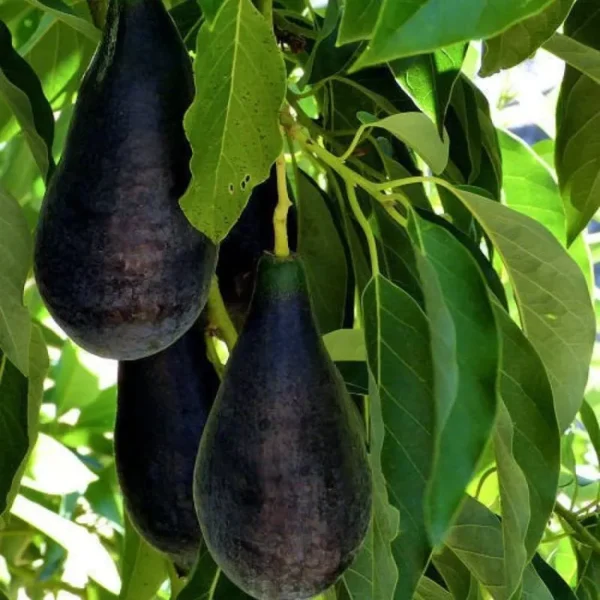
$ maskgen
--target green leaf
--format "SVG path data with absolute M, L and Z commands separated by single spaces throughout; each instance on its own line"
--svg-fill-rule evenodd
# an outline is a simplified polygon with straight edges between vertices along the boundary
M 520 470 L 525 477 L 528 488 L 528 497 L 524 500 L 529 506 L 519 506 L 520 498 L 512 502 L 516 510 L 528 511 L 529 518 L 521 537 L 525 546 L 527 562 L 532 558 L 541 540 L 554 507 L 560 470 L 560 435 L 554 409 L 551 386 L 542 362 L 532 345 L 505 311 L 495 302 L 494 307 L 496 318 L 502 333 L 502 355 L 501 396 L 508 413 L 503 415 L 497 435 L 504 439 L 502 466 L 499 456 L 498 461 L 501 488 L 511 485 L 511 479 L 518 479 L 513 487 L 519 486 Z M 504 477 L 506 468 L 517 474 L 508 473 L 508 478 Z M 510 489 L 505 489 L 506 493 L 513 495 Z
M 452 550 L 445 545 L 441 552 L 437 553 L 433 556 L 433 563 L 442 575 L 455 600 L 480 600 L 480 590 L 477 582 L 465 565 Z
M 390 503 L 399 510 L 402 528 L 392 547 L 399 573 L 395 599 L 411 598 L 429 559 L 431 549 L 428 541 L 423 510 L 426 488 L 431 469 L 434 449 L 434 378 L 431 354 L 431 335 L 427 318 L 418 305 L 409 295 L 382 276 L 377 276 L 368 284 L 363 295 L 364 324 L 369 363 L 381 400 L 381 407 L 385 429 L 381 459 L 383 473 L 387 481 Z
M 503 520 L 502 521 L 504 552 L 504 574 L 505 596 L 510 599 L 520 589 L 525 568 L 528 561 L 525 539 L 531 516 L 528 484 L 524 473 L 520 467 L 514 455 L 513 445 L 515 436 L 515 429 L 506 406 L 501 402 L 499 406 L 499 412 L 494 439 L 495 454 L 498 471 L 499 486 Z
M 453 88 L 459 75 L 468 48 L 468 44 L 460 43 L 431 53 L 392 62 L 390 66 L 398 82 L 414 101 L 421 110 L 437 125 L 440 136 L 443 136 L 445 115 L 451 98 Z
M 441 141 L 434 124 L 427 116 L 419 112 L 407 112 L 393 115 L 380 120 L 371 121 L 362 125 L 358 130 L 359 134 L 365 130 L 374 127 L 382 128 L 388 131 L 415 151 L 430 166 L 434 173 L 438 174 L 443 172 L 447 165 L 449 153 L 449 140 L 447 136 Z
M 66 4 L 60 0 L 25 0 L 30 4 L 52 15 L 73 29 L 81 33 L 94 43 L 96 43 L 100 40 L 101 34 L 99 30 L 91 23 L 81 18 Z
M 339 329 L 343 326 L 347 288 L 348 268 L 344 248 L 330 212 L 325 194 L 314 180 L 299 170 L 297 207 L 298 213 L 298 251 L 306 268 L 309 289 L 312 301 L 312 306 L 321 334 Z
M 506 204 L 512 208 L 534 219 L 546 227 L 562 244 L 566 244 L 566 224 L 563 204 L 556 182 L 547 168 L 530 147 L 515 136 L 505 131 L 498 131 L 503 163 L 503 186 Z
M 557 109 L 557 129 L 555 159 L 556 170 L 563 198 L 567 220 L 568 241 L 569 245 L 585 227 L 600 205 L 600 197 L 596 191 L 600 181 L 600 156 L 596 149 L 600 141 L 600 130 L 596 125 L 600 117 L 600 87 L 597 82 L 571 67 L 567 65 L 560 93 Z M 596 9 L 596 5 L 585 2 L 576 2 L 565 24 L 565 32 L 578 42 L 600 51 L 600 43 L 597 33 L 600 22 L 600 14 Z
M 568 584 L 564 580 L 548 563 L 541 558 L 539 554 L 536 554 L 533 559 L 532 564 L 538 574 L 551 593 L 554 600 L 577 600 L 575 594 Z
M 46 494 L 63 496 L 72 493 L 83 493 L 90 484 L 98 479 L 73 452 L 53 438 L 45 434 L 40 434 L 32 451 L 23 479 L 23 485 Z
M 453 600 L 452 594 L 430 579 L 424 577 L 420 580 L 418 588 L 414 597 L 417 600 Z
M 41 84 L 36 74 L 26 61 L 15 50 L 12 45 L 12 40 L 10 29 L 0 20 L 0 95 L 11 109 L 17 120 L 27 141 L 29 147 L 43 178 L 50 178 L 55 167 L 52 152 L 54 134 L 54 117 L 50 106 L 44 95 Z
M 332 360 L 337 361 L 349 362 L 358 361 L 367 361 L 365 341 L 363 332 L 358 329 L 340 329 L 329 333 L 323 336 L 323 340 Z
M 448 546 L 469 569 L 481 584 L 498 600 L 508 600 L 509 596 L 506 590 L 504 582 L 504 564 L 502 531 L 500 520 L 487 508 L 472 498 L 468 497 L 447 540 Z M 553 600 L 552 596 L 534 569 L 530 564 L 525 571 L 523 582 L 523 598 L 529 598 L 537 600 Z
M 573 4 L 574 0 L 554 0 L 546 9 L 531 17 L 516 24 L 497 36 L 486 40 L 484 53 L 480 76 L 486 77 L 503 70 L 511 68 L 521 63 L 533 55 L 538 48 L 548 40 L 565 19 Z
M 576 39 L 556 32 L 544 45 L 544 49 L 550 52 L 584 75 L 600 84 L 600 50 L 580 42 Z
M 386 434 L 382 411 L 381 399 L 374 380 L 371 376 L 369 385 L 370 427 L 371 432 L 370 441 L 371 452 L 369 456 L 373 481 L 373 503 L 371 524 L 362 548 L 355 560 L 345 573 L 342 581 L 347 597 L 353 600 L 376 598 L 383 600 L 393 600 L 399 597 L 396 587 L 398 580 L 398 571 L 392 551 L 392 543 L 398 533 L 398 512 L 389 503 L 385 476 L 382 470 L 382 453 Z M 367 301 L 368 286 L 363 300 Z
M 346 0 L 338 38 L 338 44 L 343 44 L 369 38 L 376 24 L 380 8 L 384 0 Z
M 588 402 L 584 399 L 580 412 L 582 421 L 587 431 L 598 460 L 599 465 L 600 463 L 600 425 L 594 411 Z
M 267 179 L 272 165 L 282 149 L 282 139 L 279 127 L 279 112 L 285 95 L 285 67 L 270 26 L 249 0 L 226 0 L 211 28 L 206 22 L 198 34 L 195 67 L 196 97 L 185 118 L 185 128 L 193 150 L 191 163 L 192 182 L 180 202 L 185 213 L 192 224 L 215 242 L 222 240 L 237 220 L 246 205 L 253 187 Z
M 153 600 L 156 593 L 167 578 L 167 559 L 144 540 L 133 527 L 128 517 L 125 517 L 125 537 L 121 571 L 123 575 L 121 590 L 119 600 Z
M 21 495 L 17 495 L 11 510 L 12 514 L 42 532 L 61 546 L 78 558 L 78 564 L 80 571 L 88 576 L 104 588 L 113 593 L 118 594 L 120 586 L 120 577 L 115 564 L 109 552 L 104 548 L 97 535 L 91 533 L 85 528 L 70 521 L 37 503 L 30 500 Z
M 0 263 L 0 347 L 11 361 L 24 375 L 28 375 L 31 331 L 31 324 L 29 314 L 23 303 L 23 291 L 32 259 L 32 242 L 27 223 L 21 208 L 16 200 L 0 189 L 0 255 L 2 259 Z
M 98 376 L 86 367 L 80 360 L 81 352 L 75 344 L 69 340 L 64 346 L 56 369 L 55 384 L 53 395 L 60 416 L 73 408 L 84 408 L 93 402 L 98 397 L 99 389 Z
M 43 394 L 44 381 L 48 367 L 48 357 L 45 344 L 41 333 L 37 327 L 32 327 L 29 354 L 29 379 L 25 378 L 5 357 L 0 355 L 0 437 L 2 441 L 2 450 L 0 454 L 0 525 L 4 513 L 11 505 L 15 497 L 31 450 L 37 437 L 39 412 Z
M 550 4 L 553 0 L 491 0 L 484 3 L 479 0 L 465 0 L 458 11 L 455 5 L 444 0 L 416 0 L 410 3 L 393 0 L 383 0 L 378 19 L 368 47 L 353 66 L 353 70 L 403 57 L 425 53 L 457 43 L 496 35 L 515 23 L 538 12 Z
M 586 383 L 595 334 L 595 318 L 585 279 L 580 269 L 550 232 L 535 221 L 501 204 L 463 190 L 455 190 L 459 197 L 477 219 L 493 243 L 505 265 L 512 284 L 525 333 L 542 359 L 551 381 L 558 420 L 561 431 L 570 425 L 581 404 Z
M 224 5 L 226 0 L 198 0 L 203 15 L 209 23 L 213 23 L 220 9 Z
M 481 456 L 490 438 L 497 410 L 497 395 L 500 355 L 498 331 L 486 283 L 477 264 L 469 252 L 447 231 L 414 215 L 410 224 L 414 229 L 413 237 L 437 279 L 438 290 L 431 289 L 426 295 L 426 307 L 437 301 L 432 295 L 441 293 L 453 325 L 453 334 L 447 335 L 442 343 L 447 346 L 454 341 L 458 384 L 449 384 L 442 400 L 438 387 L 438 411 L 436 442 L 436 457 L 429 484 L 426 514 L 429 536 L 434 546 L 438 546 L 443 540 L 461 504 L 467 486 L 474 475 Z M 447 355 L 435 357 L 442 361 L 436 373 L 448 366 Z M 423 279 L 432 275 L 422 265 Z M 454 473 L 448 480 L 448 472 Z

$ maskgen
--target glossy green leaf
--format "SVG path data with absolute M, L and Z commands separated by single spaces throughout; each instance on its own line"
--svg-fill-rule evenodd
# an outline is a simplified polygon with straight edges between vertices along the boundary
M 153 600 L 157 591 L 167 578 L 167 559 L 144 540 L 133 527 L 128 517 L 125 517 L 125 537 L 121 571 L 123 576 L 119 600 Z
M 598 460 L 600 465 L 600 424 L 593 409 L 585 399 L 580 411 L 582 421 L 587 431 Z
M 451 549 L 445 546 L 441 552 L 437 553 L 433 556 L 433 562 L 435 566 L 442 575 L 455 600 L 481 600 L 479 586 L 476 580 L 464 564 Z
M 361 126 L 360 131 L 375 127 L 384 129 L 388 131 L 415 151 L 430 166 L 434 173 L 441 173 L 445 168 L 448 160 L 449 150 L 449 141 L 447 137 L 441 141 L 434 124 L 427 116 L 419 112 L 410 112 L 393 115 L 380 120 L 371 121 Z
M 505 131 L 498 132 L 502 154 L 503 174 L 503 186 L 506 204 L 510 207 L 536 220 L 547 228 L 562 244 L 566 244 L 566 224 L 563 204 L 557 184 L 547 168 L 529 146 L 515 136 Z
M 12 40 L 10 29 L 0 20 L 0 96 L 12 111 L 20 126 L 41 174 L 45 178 L 51 176 L 55 166 L 52 154 L 54 135 L 54 117 L 50 106 L 44 95 L 39 79 L 31 67 L 16 51 L 12 45 Z
M 554 600 L 578 600 L 574 592 L 571 588 L 553 568 L 537 554 L 533 558 L 532 564 L 538 574 L 548 589 L 551 593 Z
M 371 525 L 362 548 L 355 560 L 345 573 L 342 582 L 345 591 L 351 600 L 357 600 L 365 598 L 379 598 L 383 600 L 398 599 L 400 590 L 396 587 L 399 573 L 392 551 L 392 543 L 398 533 L 398 511 L 390 506 L 385 476 L 382 470 L 383 446 L 386 435 L 380 395 L 375 383 L 371 378 L 369 389 L 370 422 L 370 459 L 373 482 L 373 501 Z M 364 298 L 365 303 L 369 303 L 368 286 Z
M 398 585 L 395 598 L 402 599 L 411 597 L 426 566 L 431 551 L 427 535 L 423 508 L 427 484 L 431 470 L 434 448 L 434 421 L 435 417 L 433 365 L 431 355 L 431 335 L 426 315 L 409 295 L 381 275 L 369 282 L 363 296 L 365 334 L 370 368 L 379 392 L 385 432 L 381 460 L 384 475 L 387 481 L 390 503 L 400 511 L 401 531 L 392 547 L 399 572 Z
M 11 513 L 45 534 L 68 551 L 74 554 L 80 558 L 79 564 L 82 571 L 104 588 L 113 593 L 119 593 L 120 587 L 120 577 L 115 564 L 110 554 L 102 544 L 97 535 L 90 533 L 87 529 L 68 520 L 41 505 L 26 498 L 18 494 L 11 509 Z
M 580 269 L 550 232 L 535 221 L 503 205 L 466 191 L 458 191 L 459 198 L 472 212 L 488 235 L 504 262 L 514 290 L 525 333 L 544 363 L 552 385 L 556 410 L 561 431 L 569 426 L 582 402 L 595 334 L 595 318 L 585 279 Z
M 490 510 L 472 498 L 468 497 L 448 538 L 447 543 L 450 548 L 469 569 L 481 584 L 496 598 L 500 600 L 508 600 L 509 596 L 505 587 L 504 578 L 504 564 L 502 531 L 500 521 Z M 552 596 L 534 569 L 530 564 L 525 571 L 523 581 L 523 598 L 529 598 L 537 600 L 553 600 Z
M 597 126 L 600 116 L 600 84 L 572 67 L 567 66 L 561 88 L 557 109 L 557 129 L 555 159 L 556 169 L 563 198 L 567 220 L 568 241 L 570 244 L 586 226 L 600 205 L 600 197 L 597 192 L 600 181 L 600 156 L 595 149 L 600 142 L 600 130 Z M 597 33 L 600 22 L 600 14 L 596 9 L 595 3 L 577 2 L 573 8 L 565 24 L 565 33 L 577 41 L 600 51 L 600 44 Z
M 550 383 L 542 362 L 532 345 L 504 310 L 495 302 L 494 309 L 502 335 L 501 397 L 507 410 L 499 424 L 497 435 L 505 445 L 496 450 L 503 453 L 502 460 L 497 455 L 501 488 L 506 487 L 507 502 L 511 504 L 516 512 L 522 511 L 522 518 L 528 517 L 520 537 L 525 549 L 527 562 L 532 558 L 541 540 L 554 507 L 557 490 L 560 467 L 560 434 L 555 414 Z M 525 476 L 528 491 L 523 490 L 521 475 Z
M 312 178 L 301 171 L 298 183 L 298 197 L 296 202 L 298 214 L 298 252 L 302 257 L 306 270 L 312 305 L 321 334 L 339 329 L 343 326 L 345 310 L 348 270 L 344 248 L 325 198 L 325 194 Z
M 340 329 L 329 333 L 323 336 L 323 341 L 333 361 L 367 361 L 366 349 L 363 331 L 358 329 Z
M 441 137 L 443 134 L 445 117 L 455 83 L 459 75 L 467 49 L 467 44 L 460 43 L 439 50 L 435 52 L 392 62 L 390 66 L 398 82 L 411 97 L 420 109 L 437 125 Z
M 550 38 L 565 19 L 573 4 L 574 0 L 554 0 L 547 8 L 535 15 L 516 24 L 497 36 L 486 40 L 482 65 L 480 75 L 485 77 L 506 69 L 512 68 L 532 56 L 539 47 Z
M 79 17 L 70 7 L 61 0 L 25 0 L 30 4 L 50 14 L 66 24 L 73 29 L 80 32 L 93 42 L 96 43 L 100 40 L 101 33 L 92 23 Z
M 17 201 L 0 189 L 0 255 L 2 259 L 0 263 L 0 348 L 24 375 L 28 375 L 29 361 L 29 349 L 31 330 L 29 313 L 23 305 L 23 291 L 32 260 L 32 241 L 28 226 L 22 210 Z
M 490 0 L 486 2 L 479 0 L 468 0 L 459 7 L 444 0 L 415 0 L 411 2 L 399 2 L 395 0 L 384 0 L 368 47 L 352 68 L 357 69 L 402 57 L 425 53 L 457 43 L 473 39 L 486 38 L 496 35 L 515 23 L 538 12 L 550 4 L 552 0 Z
M 600 85 L 600 50 L 585 44 L 571 37 L 556 32 L 544 45 L 544 49 L 550 52 L 584 75 L 585 75 Z
M 500 360 L 499 337 L 494 314 L 486 285 L 477 264 L 466 249 L 445 229 L 415 217 L 414 225 L 422 253 L 434 270 L 447 308 L 454 326 L 458 380 L 455 399 L 451 404 L 446 400 L 437 410 L 445 417 L 439 422 L 439 429 L 436 436 L 436 457 L 428 489 L 426 518 L 430 538 L 436 547 L 442 542 L 461 504 L 466 487 L 475 473 L 477 465 L 490 437 L 497 410 L 498 375 Z M 449 481 L 447 475 L 451 471 L 453 476 Z
M 521 586 L 525 567 L 528 561 L 527 550 L 525 546 L 525 540 L 531 517 L 528 482 L 525 475 L 515 457 L 513 447 L 516 429 L 504 404 L 500 402 L 499 411 L 494 438 L 494 443 L 499 482 L 502 513 L 502 521 L 504 552 L 504 577 L 505 595 L 509 598 L 518 592 Z
M 453 600 L 452 594 L 430 579 L 425 577 L 420 580 L 418 588 L 414 596 L 415 600 Z
M 0 355 L 0 438 L 3 442 L 3 447 L 0 453 L 0 525 L 4 513 L 11 505 L 15 497 L 31 450 L 35 443 L 38 431 L 38 416 L 43 394 L 44 381 L 48 367 L 48 356 L 43 338 L 38 328 L 33 326 L 29 349 L 29 380 L 24 377 L 5 356 Z
M 211 28 L 206 22 L 198 35 L 195 68 L 196 96 L 185 118 L 185 128 L 193 149 L 191 164 L 192 182 L 180 202 L 185 214 L 193 225 L 216 242 L 222 240 L 237 220 L 248 200 L 253 187 L 266 179 L 275 160 L 282 150 L 282 139 L 279 127 L 279 113 L 285 93 L 285 70 L 281 54 L 269 26 L 250 0 L 226 0 Z
M 344 44 L 355 41 L 369 38 L 376 24 L 380 8 L 383 4 L 383 0 L 345 0 L 345 6 L 338 38 L 338 44 Z

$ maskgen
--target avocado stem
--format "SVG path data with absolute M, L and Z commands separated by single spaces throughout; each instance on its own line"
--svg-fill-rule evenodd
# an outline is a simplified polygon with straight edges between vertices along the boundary
M 237 341 L 238 335 L 235 327 L 229 315 L 221 294 L 216 275 L 212 280 L 208 300 L 207 307 L 209 324 L 218 330 L 220 336 L 228 347 L 231 352 Z
M 355 188 L 353 184 L 349 182 L 346 182 L 347 193 L 350 206 L 356 219 L 361 227 L 367 240 L 371 262 L 373 277 L 380 275 L 379 261 L 376 242 L 372 229 L 359 204 Z
M 286 174 L 286 164 L 283 152 L 279 157 L 276 162 L 278 197 L 278 203 L 275 209 L 273 220 L 275 244 L 274 245 L 274 252 L 275 256 L 284 258 L 289 256 L 290 254 L 287 230 L 287 218 L 289 209 L 292 205 L 288 193 Z

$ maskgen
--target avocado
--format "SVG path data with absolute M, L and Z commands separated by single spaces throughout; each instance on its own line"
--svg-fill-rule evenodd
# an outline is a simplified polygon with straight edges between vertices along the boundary
M 137 360 L 166 348 L 191 327 L 205 304 L 217 257 L 217 247 L 190 225 L 177 203 L 190 181 L 189 161 L 192 153 L 183 129 L 183 117 L 194 95 L 191 63 L 174 23 L 160 0 L 111 0 L 104 35 L 81 85 L 64 153 L 43 200 L 36 236 L 34 267 L 39 290 L 52 316 L 75 342 L 96 355 L 121 360 Z
M 241 327 L 249 306 L 254 286 L 256 266 L 263 252 L 272 250 L 274 246 L 273 214 L 278 202 L 278 193 L 276 169 L 274 165 L 268 178 L 254 188 L 247 204 L 239 219 L 221 245 L 216 273 L 218 277 L 220 290 L 231 317 L 238 329 Z M 297 214 L 295 206 L 291 206 L 288 215 L 288 230 L 289 246 L 292 251 L 297 250 Z
M 267 600 L 298 600 L 314 596 L 329 588 L 352 562 L 366 534 L 371 514 L 372 483 L 361 420 L 347 393 L 342 377 L 329 357 L 313 317 L 304 267 L 296 255 L 284 259 L 265 254 L 258 263 L 255 289 L 243 329 L 231 355 L 201 441 L 194 476 L 194 497 L 204 540 L 215 561 L 235 584 L 255 598 Z
M 147 358 L 119 363 L 117 412 L 114 436 L 116 466 L 125 506 L 136 529 L 152 546 L 169 555 L 181 569 L 186 570 L 192 566 L 201 542 L 201 535 L 193 502 L 193 470 L 200 439 L 219 386 L 219 379 L 207 356 L 203 328 L 198 323 L 169 348 Z

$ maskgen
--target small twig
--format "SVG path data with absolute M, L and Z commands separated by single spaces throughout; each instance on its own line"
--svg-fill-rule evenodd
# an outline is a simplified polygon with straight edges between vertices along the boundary
M 574 514 L 557 502 L 554 507 L 554 511 L 572 530 L 579 541 L 592 549 L 596 553 L 600 555 L 600 540 L 593 535 L 582 525 Z

